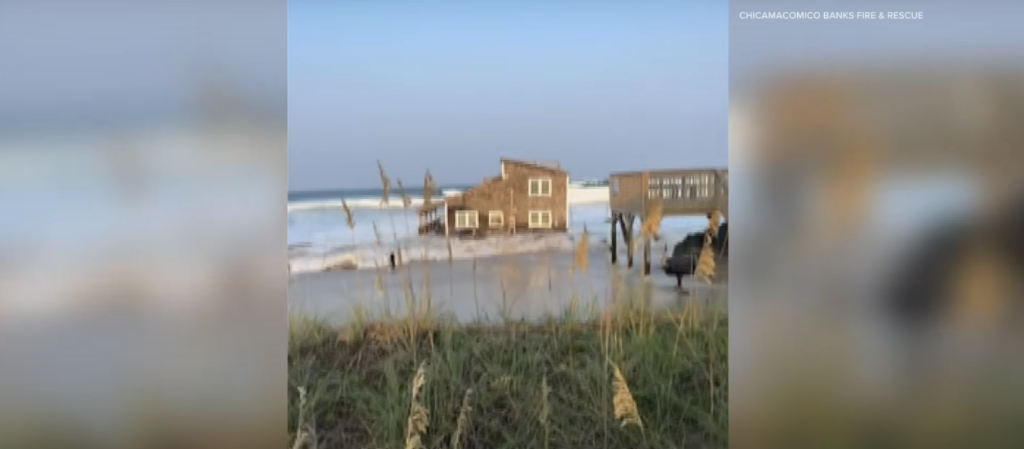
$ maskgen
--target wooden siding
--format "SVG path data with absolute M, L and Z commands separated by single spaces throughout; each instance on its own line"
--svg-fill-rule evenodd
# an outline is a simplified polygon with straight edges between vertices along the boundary
M 568 199 L 568 174 L 564 171 L 547 167 L 528 164 L 504 161 L 506 174 L 505 183 L 512 193 L 508 211 L 505 214 L 507 221 L 514 216 L 517 232 L 529 230 L 529 210 L 550 210 L 552 221 L 551 230 L 563 231 L 568 229 L 567 203 Z M 531 178 L 547 178 L 551 179 L 550 188 L 550 195 L 542 197 L 529 197 L 529 183 Z
M 609 179 L 609 201 L 611 210 L 616 211 L 640 211 L 643 206 L 644 191 L 643 187 L 644 183 L 644 175 L 640 172 L 632 173 L 612 174 Z
M 444 199 L 448 205 L 447 220 L 450 232 L 455 235 L 482 235 L 498 233 L 568 231 L 568 173 L 555 167 L 508 160 L 502 160 L 502 176 L 488 179 L 476 186 L 467 190 L 460 195 Z M 479 227 L 474 230 L 460 230 L 455 228 L 456 220 L 456 211 L 473 210 L 479 214 Z M 551 212 L 552 226 L 548 228 L 529 228 L 529 214 L 531 210 L 543 210 Z M 550 178 L 550 196 L 538 197 L 529 197 L 529 184 L 531 178 Z M 500 211 L 503 216 L 502 226 L 493 228 L 489 226 L 488 214 L 492 211 Z
M 609 179 L 609 203 L 612 211 L 643 214 L 651 202 L 661 201 L 664 215 L 702 215 L 721 207 L 728 202 L 728 172 L 724 169 L 691 169 L 689 170 L 666 170 L 619 173 L 612 174 Z

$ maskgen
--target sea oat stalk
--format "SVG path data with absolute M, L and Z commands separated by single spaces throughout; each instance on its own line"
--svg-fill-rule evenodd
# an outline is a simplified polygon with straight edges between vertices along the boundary
M 351 230 L 349 231 L 354 231 L 355 224 L 352 211 L 346 200 L 342 198 L 342 207 L 346 217 L 346 221 L 347 227 Z
M 550 404 L 549 399 L 550 393 L 550 389 L 547 382 L 546 374 L 542 379 L 540 395 L 540 406 L 538 415 L 538 419 L 544 432 L 544 445 L 545 449 L 549 447 L 550 426 L 549 422 L 550 414 Z
M 643 427 L 636 403 L 628 387 L 625 377 L 617 365 L 609 361 L 613 369 L 614 378 L 612 383 L 613 391 L 613 408 L 615 416 L 620 422 L 622 427 L 630 425 L 634 425 L 642 429 Z
M 703 247 L 699 255 L 696 270 L 696 278 L 703 280 L 709 284 L 712 282 L 716 268 L 715 256 L 713 248 L 713 241 L 717 236 L 720 225 L 721 216 L 717 210 L 708 215 L 708 227 L 705 233 L 705 239 Z
M 456 428 L 452 436 L 451 443 L 451 449 L 458 449 L 462 439 L 462 437 L 468 428 L 470 415 L 472 410 L 471 403 L 471 399 L 473 392 L 472 387 L 466 390 L 458 418 Z
M 396 179 L 397 187 L 398 185 L 400 195 L 402 200 L 403 208 L 407 209 L 411 206 L 412 202 L 411 198 L 407 194 L 402 182 L 400 179 Z
M 378 159 L 377 163 L 379 171 L 380 180 L 382 185 L 383 193 L 381 205 L 384 207 L 389 206 L 390 202 L 390 187 L 391 183 L 381 162 Z
M 429 412 L 420 402 L 420 396 L 421 390 L 425 383 L 426 362 L 424 361 L 420 365 L 413 379 L 412 386 L 410 410 L 407 421 L 405 444 L 406 449 L 419 449 L 424 448 L 422 438 L 426 433 L 428 425 Z
M 299 449 L 304 447 L 317 448 L 317 440 L 315 427 L 309 413 L 309 404 L 305 387 L 297 387 L 299 398 L 299 414 L 297 422 L 297 430 L 292 449 Z
M 575 251 L 575 261 L 574 268 L 582 272 L 588 271 L 589 267 L 589 232 L 585 226 L 581 235 Z
M 654 238 L 658 235 L 663 217 L 663 207 L 661 201 L 656 201 L 650 204 L 641 225 L 641 235 L 646 241 Z

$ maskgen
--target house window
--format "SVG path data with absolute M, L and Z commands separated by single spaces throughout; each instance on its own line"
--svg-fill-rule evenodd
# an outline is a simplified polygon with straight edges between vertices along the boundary
M 551 191 L 552 183 L 550 178 L 529 178 L 529 196 L 533 197 L 542 196 L 551 196 Z
M 491 210 L 488 215 L 488 222 L 489 226 L 493 228 L 498 227 L 502 227 L 504 224 L 503 216 L 503 212 L 499 210 Z
M 478 222 L 479 216 L 478 211 L 472 210 L 455 211 L 455 229 L 474 229 L 478 228 Z
M 551 210 L 545 210 L 541 211 L 533 210 L 529 212 L 529 228 L 552 228 Z

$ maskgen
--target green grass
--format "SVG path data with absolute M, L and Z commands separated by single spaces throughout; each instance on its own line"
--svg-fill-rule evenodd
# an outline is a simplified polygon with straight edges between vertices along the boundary
M 690 309 L 659 315 L 628 310 L 584 323 L 561 319 L 539 324 L 507 323 L 500 326 L 462 325 L 432 321 L 367 321 L 337 330 L 316 319 L 293 317 L 289 359 L 289 429 L 294 437 L 299 420 L 298 386 L 308 390 L 307 422 L 315 428 L 316 448 L 405 448 L 406 425 L 411 400 L 412 379 L 419 364 L 426 361 L 426 380 L 420 401 L 429 412 L 429 426 L 422 440 L 427 448 L 449 448 L 467 389 L 472 388 L 471 411 L 458 448 L 639 448 L 726 447 L 728 443 L 727 357 L 728 329 L 726 311 Z M 612 409 L 612 362 L 622 370 L 644 426 L 621 426 Z M 546 383 L 549 391 L 546 405 L 541 384 Z M 547 421 L 540 416 L 547 405 Z

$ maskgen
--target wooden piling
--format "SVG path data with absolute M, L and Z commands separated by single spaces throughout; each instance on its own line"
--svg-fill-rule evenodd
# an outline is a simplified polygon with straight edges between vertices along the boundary
M 644 245 L 643 276 L 650 276 L 651 262 L 651 246 L 650 239 L 644 239 Z
M 616 223 L 618 220 L 618 213 L 612 212 L 610 223 L 611 223 L 610 228 L 611 235 L 610 236 L 610 240 L 611 262 L 613 265 L 617 263 L 617 236 Z
M 635 215 L 632 213 L 623 214 L 620 225 L 627 247 L 627 267 L 632 269 L 634 261 L 634 253 L 635 245 L 633 228 Z

